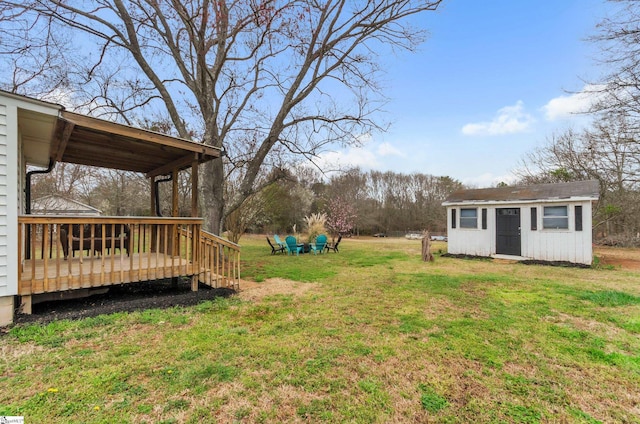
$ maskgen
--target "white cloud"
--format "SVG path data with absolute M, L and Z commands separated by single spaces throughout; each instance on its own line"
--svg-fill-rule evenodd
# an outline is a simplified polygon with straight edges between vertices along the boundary
M 497 114 L 492 121 L 488 121 L 476 123 L 470 123 L 463 126 L 462 133 L 466 135 L 499 135 L 519 133 L 527 131 L 535 120 L 532 116 L 524 111 L 524 104 L 521 100 L 514 105 L 504 107 L 498 110 Z
M 43 96 L 42 100 L 57 104 L 62 105 L 68 108 L 74 106 L 75 102 L 74 95 L 71 91 L 67 91 L 59 88 L 56 88 L 51 92 Z
M 481 188 L 493 187 L 502 182 L 508 184 L 512 184 L 516 182 L 517 178 L 513 174 L 499 175 L 495 175 L 491 173 L 485 173 L 472 177 L 467 177 L 461 179 L 463 183 L 467 186 Z
M 577 114 L 587 112 L 595 103 L 601 99 L 603 95 L 601 92 L 602 86 L 592 85 L 586 85 L 580 92 L 558 97 L 552 99 L 542 108 L 545 114 L 546 119 L 552 121 L 560 119 L 565 119 L 573 117 Z
M 362 146 L 353 146 L 337 151 L 330 151 L 322 153 L 315 161 L 323 170 L 333 170 L 357 167 L 367 170 L 383 168 L 383 165 L 387 164 L 391 157 L 405 158 L 408 156 L 389 142 L 377 143 L 372 142 L 371 136 L 362 136 L 362 140 L 369 141 Z M 380 158 L 387 158 L 383 163 Z
M 378 155 L 383 156 L 381 157 L 388 156 L 393 156 L 406 157 L 406 155 L 401 151 L 396 148 L 389 143 L 388 142 L 384 142 L 378 147 L 377 151 Z
M 380 166 L 375 154 L 364 148 L 351 147 L 345 150 L 326 152 L 322 154 L 316 159 L 316 163 L 323 169 L 327 170 L 334 169 L 341 169 L 355 167 L 359 167 L 367 169 L 371 169 Z

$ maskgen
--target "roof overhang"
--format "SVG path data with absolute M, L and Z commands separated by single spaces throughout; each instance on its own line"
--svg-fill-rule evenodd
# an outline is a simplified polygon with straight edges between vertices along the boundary
M 181 170 L 220 157 L 221 149 L 151 131 L 120 124 L 67 111 L 61 105 L 6 92 L 0 90 L 0 95 L 12 101 L 17 107 L 19 132 L 23 145 L 23 154 L 28 164 L 39 166 L 47 166 L 50 160 L 62 162 L 143 173 L 148 177 L 168 174 L 175 170 Z
M 514 186 L 507 186 L 478 189 L 461 189 L 450 194 L 442 204 L 443 206 L 466 205 L 487 205 L 491 204 L 502 205 L 545 203 L 598 201 L 600 192 L 599 182 L 594 180 L 571 182 Z
M 60 111 L 50 148 L 50 158 L 57 162 L 63 162 L 144 173 L 148 178 L 188 168 L 195 163 L 202 163 L 221 156 L 220 149 L 187 140 L 66 111 Z
M 589 196 L 587 197 L 578 197 L 562 198 L 542 199 L 520 200 L 507 201 L 487 200 L 452 201 L 442 203 L 442 205 L 446 207 L 453 206 L 501 206 L 524 205 L 538 204 L 559 203 L 586 202 L 594 202 L 598 200 L 598 197 L 593 197 Z

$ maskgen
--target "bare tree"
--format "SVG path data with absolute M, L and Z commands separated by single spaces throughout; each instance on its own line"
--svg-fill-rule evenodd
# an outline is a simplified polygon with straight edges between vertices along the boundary
M 59 163 L 49 173 L 33 175 L 31 189 L 32 199 L 49 195 L 58 195 L 68 198 L 81 201 L 92 206 L 96 206 L 96 202 L 89 201 L 89 194 L 95 182 L 96 170 L 95 168 L 88 167 L 65 163 Z
M 612 112 L 624 115 L 631 124 L 640 117 L 640 2 L 633 0 L 608 0 L 612 7 L 612 13 L 598 24 L 596 34 L 589 39 L 601 48 L 600 60 L 605 69 L 605 76 L 591 85 L 591 90 L 597 93 L 598 101 L 592 110 Z
M 95 175 L 95 181 L 94 186 L 89 195 L 91 203 L 103 211 L 106 215 L 125 216 L 133 216 L 146 215 L 150 214 L 150 207 L 147 196 L 143 194 L 149 192 L 149 181 L 139 174 L 127 171 L 111 170 L 99 170 Z
M 591 179 L 597 179 L 600 183 L 600 199 L 593 227 L 601 226 L 602 234 L 612 234 L 621 233 L 636 234 L 640 229 L 640 223 L 637 199 L 640 194 L 640 147 L 637 132 L 622 115 L 613 115 L 609 117 L 601 117 L 593 123 L 591 128 L 578 131 L 568 130 L 551 137 L 547 144 L 526 155 L 522 162 L 522 167 L 515 173 L 524 183 L 539 183 L 573 181 Z
M 225 227 L 227 230 L 229 240 L 235 243 L 238 243 L 243 234 L 252 226 L 257 226 L 262 224 L 261 220 L 264 220 L 264 199 L 261 193 L 257 193 L 245 200 L 242 205 L 226 216 Z
M 225 216 L 240 206 L 245 199 L 270 183 L 259 178 L 261 167 L 282 164 L 282 160 L 301 155 L 311 160 L 328 145 L 335 143 L 358 143 L 358 136 L 378 128 L 375 118 L 383 97 L 379 89 L 377 55 L 397 50 L 413 50 L 424 37 L 424 31 L 411 27 L 408 18 L 437 8 L 442 0 L 425 1 L 411 0 L 301 0 L 286 2 L 271 0 L 171 0 L 164 2 L 152 0 L 32 0 L 23 2 L 0 0 L 1 16 L 20 15 L 30 35 L 33 30 L 81 35 L 75 50 L 84 52 L 76 83 L 85 83 L 73 93 L 85 96 L 83 104 L 99 114 L 109 113 L 126 122 L 146 113 L 165 112 L 173 125 L 175 134 L 223 149 L 232 165 L 245 167 L 240 188 L 233 198 L 225 200 L 225 170 L 221 159 L 205 165 L 203 194 L 206 220 L 212 231 L 219 232 Z

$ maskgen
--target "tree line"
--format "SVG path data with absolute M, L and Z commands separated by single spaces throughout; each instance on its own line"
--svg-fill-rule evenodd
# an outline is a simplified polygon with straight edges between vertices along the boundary
M 335 174 L 329 178 L 308 167 L 299 166 L 281 176 L 258 193 L 251 196 L 225 220 L 224 230 L 235 234 L 229 238 L 237 240 L 246 232 L 269 233 L 291 233 L 294 229 L 302 230 L 307 216 L 323 212 L 337 220 L 333 227 L 340 228 L 339 220 L 349 221 L 349 229 L 345 233 L 361 235 L 404 233 L 408 231 L 420 231 L 426 229 L 438 233 L 446 234 L 446 215 L 442 203 L 451 192 L 463 187 L 462 183 L 450 177 L 415 173 L 409 175 L 392 172 L 366 171 L 356 168 Z M 148 216 L 153 214 L 149 200 L 149 180 L 135 173 L 100 169 L 68 164 L 58 164 L 51 173 L 35 176 L 33 180 L 32 199 L 54 194 L 77 200 L 99 209 L 106 215 L 125 215 Z M 190 214 L 190 176 L 187 171 L 182 177 L 179 186 L 180 214 L 186 216 Z M 170 187 L 161 187 L 161 211 L 170 212 Z M 228 189 L 228 196 L 234 196 L 232 183 Z

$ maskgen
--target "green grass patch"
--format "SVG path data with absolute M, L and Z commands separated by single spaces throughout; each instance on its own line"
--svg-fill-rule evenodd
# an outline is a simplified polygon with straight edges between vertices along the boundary
M 428 386 L 424 384 L 419 384 L 420 398 L 420 402 L 423 409 L 431 413 L 436 413 L 450 405 L 446 398 L 438 394 L 435 390 Z
M 640 275 L 620 270 L 556 268 L 437 257 L 434 263 L 421 262 L 419 242 L 401 239 L 343 239 L 339 254 L 291 256 L 271 254 L 263 236 L 242 238 L 242 279 L 260 281 L 259 290 L 203 302 L 195 306 L 106 315 L 74 321 L 19 325 L 0 336 L 0 415 L 24 415 L 29 422 L 140 423 L 288 422 L 359 423 L 410 422 L 637 422 L 637 403 L 631 394 L 640 384 Z M 279 285 L 278 279 L 294 280 L 304 284 Z
M 590 301 L 601 307 L 615 307 L 640 304 L 640 296 L 636 296 L 623 292 L 608 290 L 603 291 L 589 291 L 580 295 L 581 299 Z

